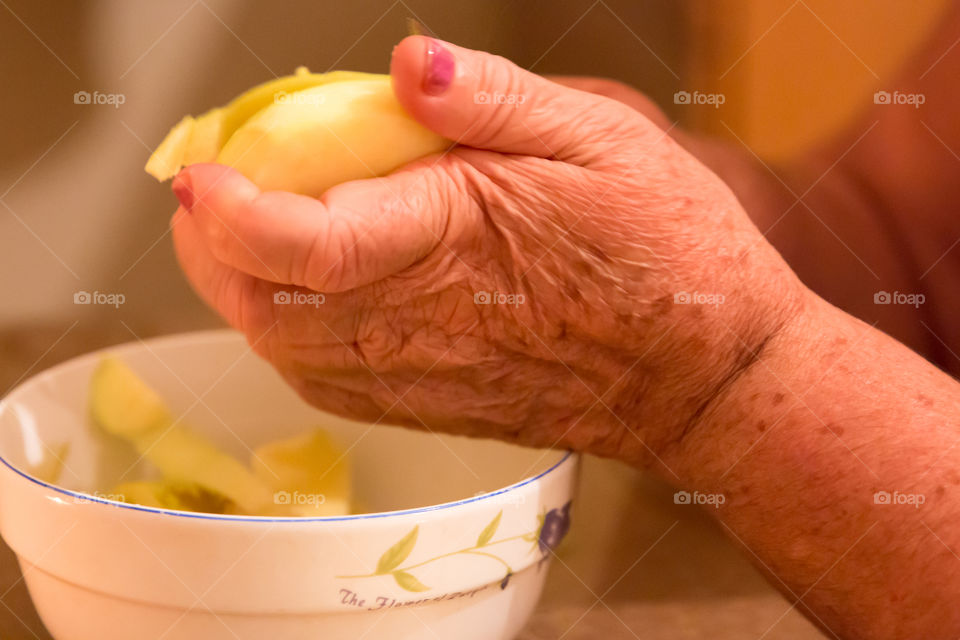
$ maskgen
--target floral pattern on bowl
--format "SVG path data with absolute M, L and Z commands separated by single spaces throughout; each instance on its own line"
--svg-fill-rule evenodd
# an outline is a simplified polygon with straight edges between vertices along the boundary
M 500 588 L 505 590 L 515 570 L 502 556 L 492 552 L 489 548 L 508 543 L 525 542 L 531 545 L 530 552 L 539 551 L 541 558 L 546 558 L 563 540 L 570 528 L 570 512 L 572 500 L 560 507 L 541 511 L 536 528 L 529 532 L 495 540 L 503 515 L 502 508 L 479 534 L 474 545 L 440 554 L 413 564 L 402 566 L 415 548 L 419 534 L 419 525 L 414 526 L 407 534 L 380 555 L 374 573 L 335 576 L 344 579 L 359 579 L 392 576 L 398 586 L 409 592 L 426 592 L 432 589 L 419 580 L 412 571 L 420 567 L 458 555 L 472 555 L 486 557 L 501 564 L 506 572 L 500 583 Z

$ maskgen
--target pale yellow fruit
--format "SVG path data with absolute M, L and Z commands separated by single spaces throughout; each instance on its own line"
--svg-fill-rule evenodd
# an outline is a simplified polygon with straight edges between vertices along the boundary
M 162 482 L 135 481 L 118 484 L 108 492 L 107 496 L 122 502 L 157 508 L 176 509 L 181 509 L 180 503 L 166 484 Z
M 224 497 L 205 490 L 196 485 L 185 485 L 167 481 L 134 481 L 118 484 L 106 496 L 126 503 L 175 510 L 214 513 L 224 513 L 232 506 Z
M 158 468 L 166 479 L 181 484 L 194 484 L 206 490 L 228 498 L 237 505 L 242 512 L 253 514 L 266 510 L 273 502 L 273 493 L 261 482 L 238 460 L 224 452 L 202 435 L 185 426 L 175 425 L 161 431 L 149 433 L 134 440 L 133 444 L 141 454 Z
M 350 474 L 348 461 L 343 451 L 321 430 L 261 445 L 252 455 L 251 469 L 221 450 L 207 438 L 177 421 L 159 395 L 117 358 L 104 358 L 92 375 L 90 395 L 91 412 L 97 424 L 106 431 L 129 442 L 160 471 L 164 480 L 125 482 L 109 492 L 126 502 L 167 509 L 248 515 L 290 517 L 343 515 L 350 513 Z
M 350 513 L 350 468 L 346 453 L 323 431 L 318 429 L 312 432 L 263 445 L 257 448 L 251 457 L 251 466 L 257 477 L 275 491 L 275 502 L 283 502 L 290 515 L 303 516 L 321 516 L 342 515 Z
M 197 118 L 187 116 L 173 128 L 148 161 L 146 171 L 161 181 L 173 177 L 183 166 L 196 162 L 218 162 L 235 168 L 264 190 L 284 190 L 316 197 L 332 186 L 349 180 L 380 176 L 414 160 L 447 148 L 449 141 L 421 126 L 406 113 L 394 96 L 389 76 L 338 71 L 325 74 L 312 74 L 302 67 L 295 74 L 254 87 L 224 107 L 212 110 Z
M 172 417 L 159 395 L 155 392 L 123 363 L 115 358 L 103 358 L 92 374 L 90 393 L 90 407 L 93 418 L 102 428 L 114 435 L 130 440 L 150 431 L 168 426 L 172 421 Z
M 266 509 L 273 501 L 272 492 L 264 485 L 239 461 L 222 451 L 206 438 L 183 425 L 174 422 L 174 418 L 158 395 L 131 370 L 116 358 L 106 358 L 99 364 L 93 375 L 91 385 L 91 408 L 94 419 L 105 431 L 127 440 L 168 479 L 183 485 L 194 484 L 210 492 L 224 496 L 246 512 L 253 513 Z

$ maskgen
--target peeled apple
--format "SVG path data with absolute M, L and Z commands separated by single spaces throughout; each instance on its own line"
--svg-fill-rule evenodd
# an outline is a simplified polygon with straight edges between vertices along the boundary
M 350 180 L 380 176 L 414 160 L 447 148 L 451 142 L 421 126 L 404 111 L 393 93 L 390 76 L 342 71 L 314 74 L 301 66 L 295 73 L 252 88 L 225 106 L 213 109 L 198 117 L 186 116 L 168 134 L 146 163 L 146 171 L 161 181 L 174 177 L 183 166 L 199 162 L 216 162 L 234 167 L 263 190 L 283 190 L 316 197 L 334 185 Z

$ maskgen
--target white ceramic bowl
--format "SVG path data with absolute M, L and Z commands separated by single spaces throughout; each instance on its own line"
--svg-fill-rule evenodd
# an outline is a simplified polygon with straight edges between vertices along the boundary
M 575 455 L 347 421 L 309 408 L 234 332 L 218 331 L 174 336 L 110 349 L 147 380 L 186 421 L 244 460 L 252 446 L 321 425 L 351 451 L 356 494 L 372 513 L 344 517 L 281 519 L 196 514 L 139 507 L 89 495 L 139 474 L 135 455 L 126 447 L 94 431 L 86 414 L 89 377 L 102 353 L 89 354 L 46 371 L 21 385 L 0 402 L 0 533 L 18 557 L 28 588 L 44 622 L 56 640 L 298 639 L 489 640 L 513 638 L 532 611 L 545 580 L 549 551 L 567 529 L 578 463 Z M 35 479 L 28 471 L 61 452 L 68 445 L 58 486 Z

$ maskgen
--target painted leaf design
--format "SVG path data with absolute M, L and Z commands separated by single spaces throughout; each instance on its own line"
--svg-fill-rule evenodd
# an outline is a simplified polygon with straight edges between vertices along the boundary
M 538 525 L 536 530 L 529 541 L 532 542 L 531 550 L 536 549 L 539 545 L 539 538 L 546 519 L 546 511 L 537 516 L 538 521 Z M 525 535 L 525 539 L 527 539 Z
M 401 570 L 392 571 L 392 574 L 398 585 L 405 590 L 413 592 L 422 592 L 431 589 L 419 581 L 416 577 L 411 574 Z
M 376 574 L 385 574 L 391 572 L 397 567 L 409 556 L 415 545 L 417 539 L 419 528 L 418 524 L 406 535 L 386 551 L 383 554 L 380 558 L 377 565 Z
M 478 547 L 482 547 L 488 544 L 496 532 L 500 523 L 503 513 L 502 509 L 487 526 L 483 529 L 478 538 L 476 546 Z

